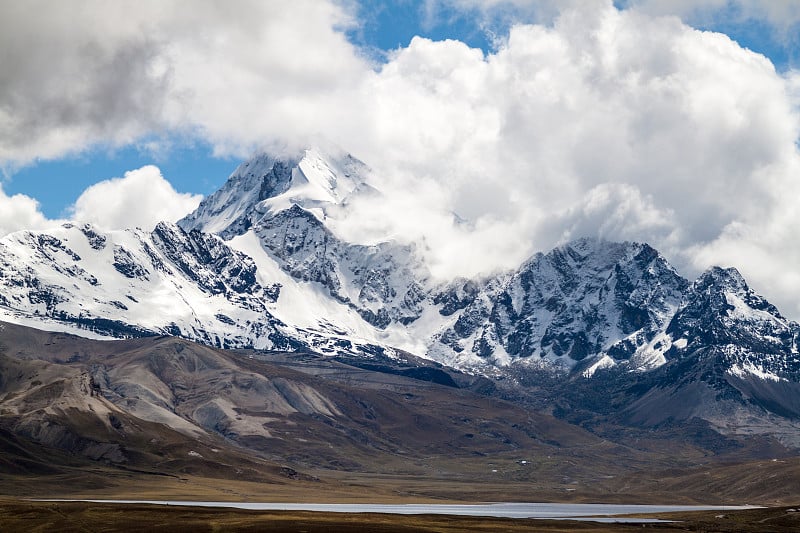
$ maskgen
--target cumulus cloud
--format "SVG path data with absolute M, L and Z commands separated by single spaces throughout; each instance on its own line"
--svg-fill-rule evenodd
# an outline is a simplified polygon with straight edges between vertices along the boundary
M 416 179 L 432 179 L 452 190 L 447 207 L 461 215 L 481 216 L 482 210 L 496 216 L 515 219 L 523 210 L 551 214 L 581 203 L 584 195 L 601 184 L 622 184 L 672 212 L 685 241 L 711 239 L 736 217 L 759 215 L 770 199 L 770 187 L 759 177 L 789 149 L 792 157 L 797 132 L 795 114 L 786 97 L 786 82 L 765 58 L 745 50 L 723 35 L 694 30 L 673 19 L 656 19 L 600 5 L 596 9 L 567 12 L 551 27 L 534 25 L 516 26 L 511 31 L 506 46 L 488 57 L 457 42 L 434 42 L 416 38 L 407 49 L 400 50 L 370 83 L 370 113 L 376 117 L 373 136 L 360 140 L 363 152 L 372 155 L 385 169 L 404 168 Z
M 233 5 L 214 1 L 146 0 L 55 2 L 34 0 L 3 2 L 0 6 L 0 48 L 4 51 L 0 80 L 0 166 L 8 170 L 41 158 L 53 158 L 81 151 L 94 144 L 125 145 L 143 136 L 200 130 L 223 151 L 241 151 L 277 137 L 294 140 L 317 128 L 320 110 L 326 109 L 327 127 L 346 112 L 337 105 L 350 80 L 369 69 L 340 30 L 354 24 L 348 12 L 338 2 L 322 0 L 239 0 Z
M 142 29 L 150 14 L 146 6 L 142 11 L 131 9 L 132 5 L 89 1 L 71 4 L 33 0 L 29 2 L 4 2 L 0 12 L 0 49 L 4 50 L 3 68 L 0 72 L 0 163 L 7 168 L 39 158 L 50 158 L 81 150 L 93 142 L 120 144 L 129 142 L 157 127 L 168 90 L 168 71 L 154 68 L 158 58 L 158 37 Z
M 71 218 L 83 222 L 89 222 L 108 230 L 138 227 L 150 231 L 161 221 L 175 222 L 196 208 L 199 204 L 202 197 L 198 195 L 178 193 L 155 166 L 149 165 L 136 170 L 129 171 L 121 178 L 114 178 L 100 182 L 86 189 L 77 200 L 70 210 Z
M 57 223 L 57 221 L 50 221 L 44 216 L 40 210 L 39 203 L 34 199 L 22 194 L 16 194 L 12 196 L 6 195 L 0 185 L 0 237 L 19 230 L 29 230 L 44 229 Z

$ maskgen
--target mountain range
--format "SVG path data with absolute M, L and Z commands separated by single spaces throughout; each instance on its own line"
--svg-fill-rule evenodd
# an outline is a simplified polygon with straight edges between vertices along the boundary
M 373 243 L 347 242 L 339 227 L 353 201 L 369 201 L 383 194 L 370 183 L 372 170 L 349 154 L 310 148 L 293 157 L 277 158 L 262 153 L 237 167 L 222 187 L 176 224 L 161 222 L 150 232 L 137 229 L 110 232 L 78 221 L 45 231 L 22 231 L 0 238 L 0 318 L 9 323 L 97 339 L 181 338 L 217 349 L 238 350 L 267 362 L 282 353 L 311 354 L 342 364 L 462 390 L 556 417 L 584 436 L 615 441 L 646 430 L 674 436 L 676 423 L 697 428 L 694 443 L 714 453 L 743 449 L 800 449 L 800 326 L 752 290 L 736 269 L 712 267 L 692 282 L 683 277 L 649 244 L 580 238 L 529 258 L 515 269 L 468 279 L 437 280 L 414 243 L 395 240 Z M 336 421 L 347 411 L 327 393 L 285 381 L 280 385 L 242 377 L 229 365 L 205 362 L 194 347 L 194 368 L 205 367 L 203 378 L 218 385 L 203 402 L 177 403 L 176 388 L 188 378 L 164 371 L 179 357 L 184 340 L 163 341 L 151 350 L 170 352 L 159 365 L 158 384 L 134 360 L 102 370 L 102 361 L 81 356 L 58 363 L 84 365 L 69 381 L 98 392 L 96 406 L 126 426 L 125 415 L 170 426 L 188 436 L 197 431 L 248 446 L 277 434 L 259 419 L 299 412 Z M 14 426 L 28 438 L 43 442 L 43 437 L 25 424 Z M 245 379 L 247 395 L 236 387 Z

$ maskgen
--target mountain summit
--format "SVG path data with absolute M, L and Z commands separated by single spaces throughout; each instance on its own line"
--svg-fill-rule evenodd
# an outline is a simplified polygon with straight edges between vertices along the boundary
M 221 189 L 204 199 L 196 210 L 178 223 L 183 229 L 218 234 L 226 239 L 242 234 L 266 217 L 272 216 L 295 205 L 312 212 L 324 219 L 326 211 L 345 202 L 351 195 L 369 189 L 367 182 L 368 168 L 360 161 L 348 154 L 335 155 L 314 147 L 292 157 L 278 159 L 266 154 L 260 154 L 241 164 L 231 175 Z

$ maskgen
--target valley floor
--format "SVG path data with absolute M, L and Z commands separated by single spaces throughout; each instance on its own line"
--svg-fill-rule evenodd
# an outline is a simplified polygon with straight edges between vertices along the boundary
M 668 478 L 665 472 L 658 475 L 659 479 L 631 477 L 613 491 L 570 490 L 561 486 L 537 487 L 534 482 L 493 482 L 470 476 L 460 479 L 313 470 L 306 478 L 261 482 L 182 475 L 155 475 L 99 465 L 95 467 L 63 468 L 59 475 L 0 474 L 0 531 L 320 531 L 437 532 L 474 531 L 581 531 L 590 532 L 641 531 L 643 524 L 604 524 L 572 521 L 484 518 L 473 517 L 256 511 L 204 508 L 159 507 L 124 504 L 103 504 L 79 502 L 36 502 L 28 498 L 171 500 L 200 501 L 353 503 L 472 503 L 496 501 L 528 501 L 586 503 L 721 504 L 760 504 L 768 507 L 744 511 L 678 513 L 651 516 L 680 522 L 643 525 L 661 531 L 779 532 L 800 530 L 800 512 L 789 511 L 800 507 L 794 462 L 777 463 L 770 461 L 732 465 Z M 727 484 L 740 484 L 739 491 L 750 488 L 749 498 L 709 496 L 711 487 Z M 773 485 L 779 492 L 766 494 L 757 486 L 759 480 Z
M 265 478 L 262 482 L 191 475 L 155 475 L 109 467 L 65 469 L 57 475 L 0 474 L 0 498 L 77 499 L 328 503 L 372 503 L 376 504 L 522 502 L 590 503 L 676 505 L 759 505 L 769 507 L 800 505 L 796 464 L 774 464 L 770 463 L 741 464 L 696 471 L 668 477 L 666 473 L 646 477 L 632 476 L 600 487 L 538 484 L 527 481 L 492 481 L 475 476 L 448 478 L 324 471 L 311 471 L 312 476 L 296 479 Z M 773 491 L 765 491 L 761 484 L 772 485 Z M 718 487 L 732 485 L 727 493 Z

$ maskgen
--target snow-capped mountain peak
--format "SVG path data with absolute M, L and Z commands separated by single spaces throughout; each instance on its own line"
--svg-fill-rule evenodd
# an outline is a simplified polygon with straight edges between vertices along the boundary
M 739 272 L 733 268 L 712 267 L 701 275 L 688 289 L 683 304 L 672 319 L 666 330 L 673 338 L 687 340 L 674 355 L 681 353 L 691 353 L 702 347 L 714 346 L 718 347 L 733 346 L 750 353 L 786 353 L 796 349 L 798 325 L 784 318 L 775 307 L 749 287 Z
M 565 368 L 590 367 L 605 356 L 604 367 L 629 358 L 661 330 L 680 301 L 687 282 L 677 274 L 664 258 L 648 245 L 636 243 L 616 243 L 586 238 L 565 244 L 545 254 L 537 253 L 502 283 L 490 284 L 493 292 L 477 296 L 463 310 L 450 328 L 439 335 L 439 341 L 456 352 L 468 351 L 488 360 L 496 360 L 499 353 L 505 364 L 515 361 L 549 362 Z
M 367 181 L 370 169 L 349 154 L 312 148 L 305 151 L 296 159 L 279 160 L 260 155 L 236 171 L 221 190 L 208 198 L 195 211 L 178 224 L 185 229 L 221 228 L 217 233 L 226 240 L 252 233 L 270 260 L 298 283 L 316 285 L 341 305 L 358 313 L 369 325 L 382 330 L 394 322 L 407 323 L 415 321 L 421 314 L 421 303 L 427 294 L 428 270 L 417 256 L 415 247 L 389 241 L 368 246 L 344 241 L 336 235 L 330 222 L 355 194 L 376 194 Z
M 177 223 L 186 231 L 194 229 L 209 233 L 215 233 L 226 239 L 242 234 L 262 220 L 297 205 L 323 220 L 327 215 L 328 211 L 342 204 L 355 193 L 366 190 L 372 190 L 367 183 L 368 169 L 363 163 L 348 154 L 338 154 L 334 151 L 324 151 L 318 148 L 309 148 L 292 157 L 276 158 L 266 154 L 259 154 L 237 167 L 220 190 L 204 199 L 197 210 Z
M 365 165 L 348 154 L 337 158 L 325 155 L 317 148 L 305 150 L 302 158 L 297 165 L 299 172 L 295 174 L 291 189 L 298 189 L 304 185 L 309 189 L 306 193 L 308 198 L 323 202 L 338 204 L 342 202 L 360 186 L 364 184 L 365 176 L 368 170 Z M 300 191 L 294 192 L 300 199 Z
M 197 210 L 180 221 L 179 226 L 188 231 L 195 229 L 208 233 L 215 233 L 224 237 L 235 235 L 247 226 L 251 214 L 255 206 L 262 200 L 282 193 L 290 187 L 292 179 L 291 169 L 297 165 L 295 160 L 277 160 L 266 154 L 259 154 L 238 166 L 220 189 L 203 200 Z

